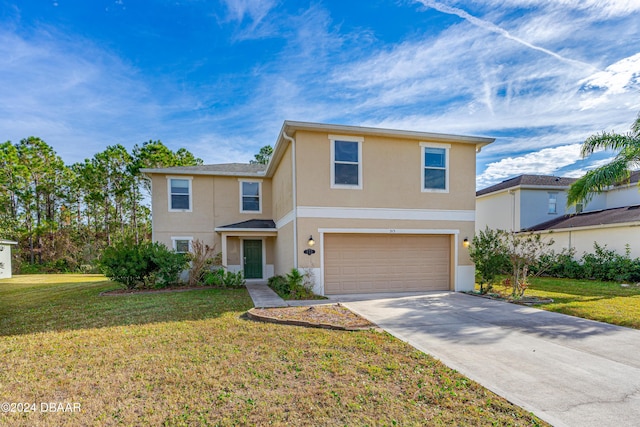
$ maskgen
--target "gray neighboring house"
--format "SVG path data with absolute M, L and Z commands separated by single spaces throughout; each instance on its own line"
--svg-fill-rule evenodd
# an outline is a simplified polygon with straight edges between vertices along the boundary
M 540 175 L 520 175 L 476 192 L 476 230 L 484 230 L 487 226 L 492 229 L 501 229 L 511 231 L 520 231 L 561 216 L 565 214 L 577 213 L 575 208 L 566 209 L 567 190 L 576 179 L 572 178 Z M 581 207 L 577 206 L 579 212 Z
M 476 192 L 476 231 L 482 230 L 486 227 L 514 231 L 526 231 L 539 233 L 554 239 L 554 250 L 574 249 L 577 257 L 594 251 L 594 241 L 622 255 L 629 248 L 631 257 L 640 257 L 640 194 L 637 184 L 640 177 L 640 172 L 635 171 L 628 182 L 610 187 L 595 196 L 585 205 L 566 208 L 567 191 L 576 178 L 533 175 L 522 175 Z
M 0 240 L 0 279 L 8 278 L 12 278 L 12 267 L 11 260 L 12 262 L 11 251 L 11 245 L 17 245 L 17 242 L 13 241 L 5 240 Z

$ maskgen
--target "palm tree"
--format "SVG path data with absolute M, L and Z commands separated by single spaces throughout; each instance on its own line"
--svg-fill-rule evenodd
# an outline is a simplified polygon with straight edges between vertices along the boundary
M 629 179 L 631 171 L 640 167 L 640 113 L 631 127 L 631 132 L 625 134 L 609 133 L 605 132 L 591 136 L 582 144 L 581 154 L 584 159 L 596 151 L 602 149 L 618 151 L 617 155 L 610 163 L 587 172 L 585 175 L 572 184 L 569 190 L 567 203 L 569 206 L 577 203 L 589 201 L 595 193 L 599 193 L 612 185 L 625 182 Z

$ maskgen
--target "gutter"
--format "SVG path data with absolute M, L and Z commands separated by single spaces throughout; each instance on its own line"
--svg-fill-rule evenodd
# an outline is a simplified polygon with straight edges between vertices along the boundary
M 298 240 L 297 217 L 297 182 L 296 175 L 297 177 L 296 164 L 296 148 L 295 139 L 287 135 L 287 134 L 285 129 L 283 125 L 282 134 L 283 138 L 291 142 L 292 150 L 292 191 L 293 213 L 294 211 L 293 220 L 293 235 L 294 267 L 298 269 Z

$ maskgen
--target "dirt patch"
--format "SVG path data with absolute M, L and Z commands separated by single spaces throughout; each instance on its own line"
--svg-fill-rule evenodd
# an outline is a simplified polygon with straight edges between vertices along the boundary
M 314 327 L 330 329 L 349 330 L 356 330 L 377 329 L 377 326 L 343 306 L 339 304 L 332 304 L 330 305 L 321 305 L 306 307 L 255 308 L 249 310 L 248 315 L 251 319 L 261 321 L 309 327 Z

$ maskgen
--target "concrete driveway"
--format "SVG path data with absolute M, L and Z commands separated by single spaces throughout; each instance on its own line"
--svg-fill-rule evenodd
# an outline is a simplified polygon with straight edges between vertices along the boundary
M 455 293 L 430 293 L 417 295 L 389 294 L 345 295 L 331 297 L 383 328 L 396 337 L 433 356 L 475 381 L 556 426 L 640 426 L 640 331 L 521 306 Z

